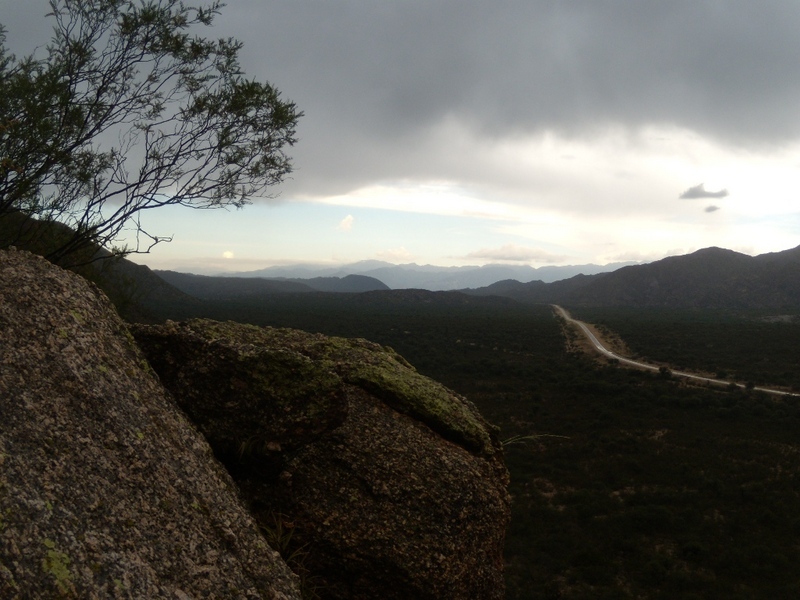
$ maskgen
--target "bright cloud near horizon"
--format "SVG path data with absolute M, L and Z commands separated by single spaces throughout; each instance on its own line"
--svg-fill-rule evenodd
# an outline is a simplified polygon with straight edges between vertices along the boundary
M 603 0 L 564 2 L 525 0 L 490 3 L 479 0 L 384 1 L 352 0 L 230 0 L 206 36 L 239 38 L 244 44 L 241 64 L 248 76 L 271 82 L 306 115 L 300 120 L 292 178 L 275 188 L 278 199 L 260 200 L 240 211 L 160 210 L 144 216 L 147 229 L 175 239 L 134 260 L 156 267 L 201 272 L 246 270 L 296 262 L 338 264 L 368 259 L 450 265 L 502 262 L 533 265 L 648 261 L 716 245 L 755 255 L 800 246 L 800 35 L 800 5 L 783 1 L 722 3 L 712 0 L 680 3 Z M 8 29 L 6 46 L 20 56 L 48 43 L 47 1 L 0 1 L 0 22 Z

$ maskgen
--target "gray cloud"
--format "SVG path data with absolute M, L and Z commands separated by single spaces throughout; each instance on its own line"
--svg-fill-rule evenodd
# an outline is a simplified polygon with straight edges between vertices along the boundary
M 704 183 L 689 188 L 682 193 L 679 197 L 679 199 L 692 199 L 715 198 L 720 199 L 728 196 L 729 194 L 728 189 L 722 189 L 715 192 L 707 191 L 704 187 Z
M 369 0 L 344 0 L 321 3 L 311 0 L 280 1 L 243 0 L 225 8 L 226 24 L 249 44 L 248 53 L 283 87 L 318 104 L 343 110 L 341 117 L 399 132 L 409 125 L 420 127 L 447 114 L 458 114 L 490 132 L 557 127 L 568 131 L 611 122 L 635 124 L 655 122 L 679 123 L 725 137 L 779 137 L 797 135 L 800 127 L 784 117 L 799 114 L 790 102 L 775 102 L 795 97 L 800 85 L 800 65 L 796 59 L 800 43 L 796 36 L 800 14 L 791 4 L 777 1 L 730 6 L 711 1 L 662 3 L 519 0 L 493 4 L 477 0 L 404 1 L 375 3 Z M 761 111 L 770 105 L 778 114 Z
M 294 152 L 298 170 L 286 193 L 339 193 L 382 179 L 470 176 L 476 166 L 464 161 L 456 165 L 441 142 L 430 137 L 436 126 L 451 118 L 490 140 L 550 131 L 569 137 L 589 137 L 611 126 L 633 131 L 648 125 L 678 126 L 726 143 L 749 147 L 777 145 L 800 137 L 800 35 L 800 12 L 793 3 L 782 0 L 732 4 L 709 0 L 686 2 L 508 0 L 497 4 L 480 0 L 327 0 L 238 0 L 223 8 L 212 36 L 234 36 L 244 41 L 243 66 L 248 75 L 271 81 L 306 114 L 298 130 L 300 140 Z M 0 0 L 0 21 L 9 27 L 9 45 L 28 42 L 31 30 L 41 32 L 46 0 Z
M 499 248 L 483 248 L 477 251 L 467 254 L 464 258 L 473 259 L 484 259 L 514 262 L 528 262 L 532 261 L 552 263 L 560 263 L 569 257 L 554 255 L 540 249 L 521 246 L 514 244 L 507 244 Z
M 551 131 L 570 137 L 592 136 L 608 127 L 635 129 L 648 125 L 675 125 L 727 143 L 750 147 L 782 143 L 800 136 L 800 61 L 800 12 L 790 3 L 775 1 L 729 5 L 712 1 L 656 3 L 630 0 L 617 2 L 524 0 L 490 3 L 479 0 L 376 2 L 362 0 L 270 2 L 242 0 L 225 7 L 224 30 L 245 40 L 246 68 L 271 80 L 306 112 L 297 149 L 298 187 L 311 190 L 333 185 L 343 191 L 379 179 L 436 175 L 468 176 L 474 165 L 453 166 L 444 155 L 445 149 L 428 142 L 436 125 L 452 118 L 490 139 Z
M 709 205 L 703 210 L 707 213 L 712 213 L 717 211 L 720 210 L 720 207 L 713 205 Z

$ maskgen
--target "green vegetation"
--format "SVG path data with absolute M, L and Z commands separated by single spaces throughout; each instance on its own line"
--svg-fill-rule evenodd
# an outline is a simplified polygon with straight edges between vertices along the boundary
M 130 2 L 98 0 L 49 0 L 52 40 L 42 40 L 33 55 L 16 58 L 5 46 L 5 31 L 0 25 L 0 247 L 14 245 L 35 248 L 53 262 L 69 266 L 93 260 L 97 247 L 110 249 L 124 237 L 135 240 L 130 247 L 114 248 L 112 253 L 146 252 L 155 244 L 169 240 L 146 231 L 139 218 L 148 210 L 172 204 L 196 208 L 241 207 L 292 172 L 285 148 L 295 143 L 295 129 L 300 113 L 270 85 L 246 78 L 238 61 L 242 44 L 234 39 L 209 39 L 197 34 L 211 25 L 224 5 L 217 1 L 196 7 L 177 0 Z M 68 226 L 53 229 L 50 222 Z
M 795 598 L 800 594 L 800 557 L 796 542 L 800 529 L 800 402 L 741 389 L 690 387 L 675 378 L 598 363 L 588 356 L 567 352 L 564 335 L 549 306 L 527 306 L 494 298 L 464 298 L 457 295 L 394 292 L 353 295 L 312 294 L 263 296 L 249 301 L 207 303 L 202 314 L 219 319 L 236 319 L 260 325 L 288 326 L 331 335 L 363 337 L 395 349 L 422 373 L 467 396 L 491 422 L 499 425 L 512 480 L 513 514 L 506 545 L 508 599 L 675 599 Z M 737 372 L 756 348 L 770 354 L 769 370 L 746 372 L 753 381 L 767 383 L 772 374 L 796 370 L 797 353 L 788 350 L 795 324 L 788 324 L 785 336 L 767 319 L 728 315 L 688 313 L 671 321 L 653 312 L 656 327 L 671 335 L 671 346 L 693 348 L 701 331 L 725 333 L 704 356 L 718 368 Z M 628 319 L 628 328 L 618 327 L 623 340 L 639 352 L 639 338 L 625 332 L 656 336 L 646 331 L 647 313 L 617 313 L 617 321 L 595 319 L 596 313 L 574 310 L 575 317 L 605 324 L 612 329 Z M 693 367 L 688 353 L 674 367 Z M 173 318 L 190 316 L 187 308 L 171 313 Z M 647 355 L 664 361 L 677 355 Z
M 270 512 L 264 515 L 259 515 L 259 527 L 267 542 L 272 549 L 279 553 L 289 567 L 298 577 L 301 595 L 304 600 L 318 600 L 320 588 L 316 578 L 311 572 L 306 564 L 309 554 L 305 545 L 298 546 L 293 536 L 296 530 L 295 524 L 284 515 L 279 513 Z

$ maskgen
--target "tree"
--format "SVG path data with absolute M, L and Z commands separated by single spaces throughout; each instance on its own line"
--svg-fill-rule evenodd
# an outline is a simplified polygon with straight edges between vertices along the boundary
M 46 231 L 69 231 L 57 240 L 48 240 L 46 257 L 61 264 L 75 262 L 76 253 L 100 246 L 119 254 L 148 251 L 157 243 L 170 240 L 147 232 L 140 218 L 145 211 L 171 204 L 195 208 L 242 207 L 291 172 L 291 162 L 284 150 L 295 143 L 295 128 L 301 113 L 271 85 L 246 78 L 237 59 L 242 44 L 235 39 L 208 40 L 196 32 L 211 25 L 223 5 L 216 0 L 207 6 L 185 6 L 181 0 L 49 0 L 55 29 L 50 44 L 41 52 L 19 59 L 6 51 L 4 31 L 0 25 L 0 219 L 20 225 L 15 237 L 45 230 L 38 224 L 56 222 L 67 226 Z M 136 240 L 130 247 L 113 247 L 125 234 Z

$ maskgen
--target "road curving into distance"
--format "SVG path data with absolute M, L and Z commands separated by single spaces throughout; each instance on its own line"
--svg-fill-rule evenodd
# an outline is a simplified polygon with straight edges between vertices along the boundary
M 566 322 L 578 327 L 598 352 L 608 358 L 616 360 L 620 363 L 643 369 L 659 372 L 662 367 L 649 364 L 621 356 L 606 348 L 585 323 L 571 317 L 565 309 L 557 305 L 552 305 L 557 315 L 563 318 Z M 746 386 L 736 382 L 706 377 L 694 374 L 670 370 L 671 375 L 722 386 L 734 385 L 746 390 Z M 793 392 L 761 387 L 753 387 L 752 390 L 786 396 L 794 396 Z

